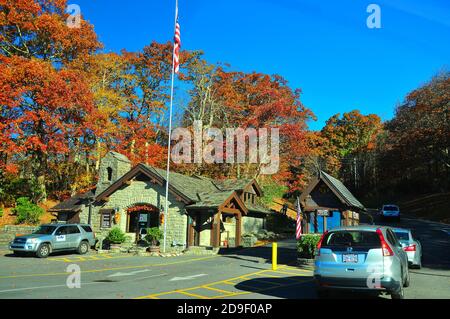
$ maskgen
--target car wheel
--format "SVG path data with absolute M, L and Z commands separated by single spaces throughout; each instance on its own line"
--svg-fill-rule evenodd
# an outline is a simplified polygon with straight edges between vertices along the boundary
M 394 299 L 404 299 L 405 295 L 404 297 L 404 290 L 402 285 L 400 285 L 399 289 L 396 291 L 391 293 L 391 298 Z
M 87 253 L 89 250 L 89 246 L 88 242 L 84 241 L 82 241 L 79 246 L 78 249 L 78 253 L 82 255 Z
M 419 261 L 419 263 L 412 266 L 416 269 L 421 269 L 422 265 L 421 261 Z
M 406 278 L 404 283 L 404 287 L 409 287 L 410 285 L 410 273 L 408 270 L 407 273 Z
M 37 251 L 36 253 L 37 257 L 42 258 L 47 258 L 49 255 L 51 251 L 51 249 L 49 245 L 44 243 L 39 246 Z

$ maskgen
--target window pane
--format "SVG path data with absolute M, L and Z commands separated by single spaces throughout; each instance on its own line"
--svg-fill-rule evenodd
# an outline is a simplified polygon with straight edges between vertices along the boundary
M 92 228 L 90 226 L 84 225 L 82 226 L 80 227 L 82 227 L 84 231 L 88 232 L 92 232 Z

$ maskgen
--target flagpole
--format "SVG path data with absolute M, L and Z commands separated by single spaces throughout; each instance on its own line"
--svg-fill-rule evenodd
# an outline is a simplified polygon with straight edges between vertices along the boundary
M 165 197 L 164 220 L 164 227 L 163 248 L 163 252 L 166 253 L 166 236 L 167 232 L 168 210 L 169 183 L 170 171 L 170 160 L 171 144 L 172 122 L 172 109 L 173 105 L 174 83 L 175 61 L 175 42 L 174 42 L 172 63 L 171 84 L 170 104 L 169 111 L 169 121 L 168 140 L 167 161 L 166 180 Z M 174 25 L 174 31 L 175 31 L 178 13 L 178 0 L 176 0 L 175 18 Z

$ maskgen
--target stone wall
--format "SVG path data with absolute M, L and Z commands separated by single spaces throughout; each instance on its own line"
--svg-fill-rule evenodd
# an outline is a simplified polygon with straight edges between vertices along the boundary
M 221 233 L 221 242 L 228 239 L 229 242 L 235 242 L 236 232 L 236 218 L 234 217 L 228 218 L 229 222 L 225 222 L 223 223 L 225 230 L 225 232 Z
M 15 225 L 5 225 L 3 228 L 3 233 L 16 234 L 29 234 L 36 230 L 38 226 L 33 226 Z
M 245 216 L 243 217 L 242 232 L 243 234 L 254 233 L 258 233 L 262 230 L 264 229 L 264 218 L 263 218 Z
M 117 226 L 113 223 L 112 227 L 119 227 L 122 231 L 126 232 L 127 222 L 127 209 L 136 205 L 145 204 L 149 204 L 159 208 L 165 205 L 165 191 L 164 187 L 157 184 L 153 184 L 149 181 L 132 181 L 130 185 L 125 185 L 110 196 L 109 201 L 100 205 L 93 205 L 91 222 L 96 233 L 101 236 L 106 236 L 110 229 L 100 229 L 100 216 L 99 211 L 102 209 L 116 209 L 120 215 L 120 220 Z M 165 223 L 167 223 L 167 250 L 173 251 L 174 250 L 179 251 L 184 249 L 186 245 L 187 217 L 184 213 L 184 203 L 176 201 L 175 197 L 169 194 L 169 215 L 165 214 Z M 80 219 L 82 223 L 86 223 L 88 218 L 88 207 L 85 207 L 80 214 Z M 134 238 L 136 235 L 129 233 L 128 235 Z M 164 226 L 160 226 L 162 231 Z

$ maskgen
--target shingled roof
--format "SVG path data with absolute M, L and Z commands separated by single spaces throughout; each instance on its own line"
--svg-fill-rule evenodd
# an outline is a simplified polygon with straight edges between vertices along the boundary
M 182 198 L 189 208 L 212 208 L 220 205 L 236 191 L 240 191 L 252 183 L 254 183 L 254 179 L 218 180 L 214 180 L 207 177 L 197 176 L 189 176 L 174 172 L 170 172 L 169 181 L 170 190 Z M 96 199 L 100 200 L 109 196 L 123 185 L 124 182 L 131 179 L 138 174 L 141 173 L 156 179 L 163 185 L 166 180 L 166 170 L 143 164 L 138 164 L 101 193 L 95 195 Z M 57 212 L 60 211 L 80 211 L 84 200 L 88 197 L 94 195 L 93 191 L 85 194 L 79 194 L 53 207 L 51 211 Z M 246 204 L 251 212 L 270 213 L 267 209 L 259 205 Z M 256 185 L 257 191 L 261 192 L 258 185 Z
M 342 199 L 350 206 L 359 208 L 364 210 L 365 208 L 362 203 L 360 203 L 348 189 L 341 181 L 326 173 L 322 171 L 321 172 L 321 176 L 324 181 L 328 181 L 327 185 L 332 185 L 335 191 L 339 193 L 341 198 Z
M 365 210 L 365 207 L 355 197 L 341 181 L 337 179 L 323 171 L 320 171 L 318 176 L 312 180 L 300 197 L 300 201 L 305 204 L 309 207 L 311 206 L 310 202 L 311 202 L 310 194 L 321 181 L 323 181 L 336 197 L 341 204 L 345 207 L 360 210 Z
M 62 212 L 67 211 L 72 212 L 76 212 L 80 211 L 82 207 L 85 200 L 90 197 L 94 197 L 95 189 L 84 193 L 81 193 L 77 194 L 62 202 L 61 202 L 50 209 L 47 211 L 52 212 Z
M 169 183 L 175 188 L 185 195 L 194 202 L 198 202 L 202 198 L 198 195 L 201 193 L 214 193 L 223 190 L 216 186 L 212 179 L 195 176 L 189 176 L 174 172 L 170 172 L 169 179 Z M 166 182 L 166 170 L 161 169 L 157 168 L 147 165 L 145 165 L 148 169 L 152 170 L 157 174 Z

